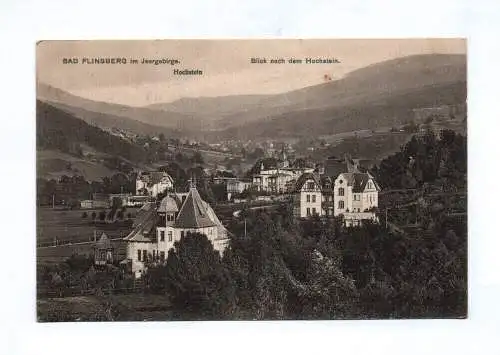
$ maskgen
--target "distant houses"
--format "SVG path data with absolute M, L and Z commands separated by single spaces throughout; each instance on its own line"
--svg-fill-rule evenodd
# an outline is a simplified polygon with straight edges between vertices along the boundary
M 142 172 L 138 174 L 136 181 L 136 195 L 146 195 L 150 196 L 155 197 L 159 194 L 174 188 L 174 182 L 172 178 L 168 173 L 164 172 L 155 171 L 153 172 Z
M 251 180 L 245 179 L 232 179 L 234 180 L 227 181 L 226 188 L 228 201 L 232 199 L 234 196 L 242 193 L 246 190 L 251 188 L 252 184 Z
M 114 194 L 96 193 L 92 195 L 92 199 L 84 200 L 80 201 L 80 209 L 107 209 L 112 207 L 115 200 L 120 200 L 119 205 L 129 207 L 141 207 L 146 203 L 152 201 L 152 196 L 146 195 L 141 195 L 135 196 L 130 193 Z
M 315 168 L 299 167 L 290 167 L 286 155 L 283 155 L 283 160 L 278 162 L 277 166 L 266 168 L 262 162 L 259 172 L 253 175 L 252 180 L 252 185 L 256 191 L 277 194 L 289 193 L 290 189 L 300 176 L 306 173 L 312 173 Z
M 105 209 L 110 207 L 111 205 L 110 195 L 108 194 L 98 193 L 94 193 L 93 195 L 92 193 L 92 198 L 88 200 L 84 200 L 80 201 L 80 207 L 83 209 Z

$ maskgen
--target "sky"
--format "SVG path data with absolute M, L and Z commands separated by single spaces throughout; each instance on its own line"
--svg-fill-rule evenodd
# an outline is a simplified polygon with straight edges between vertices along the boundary
M 309 39 L 227 40 L 154 40 L 128 41 L 124 40 L 102 41 L 43 41 L 38 43 L 36 49 L 37 62 L 36 67 L 37 81 L 88 99 L 138 106 L 171 102 L 184 97 L 208 97 L 234 95 L 281 93 L 341 78 L 349 72 L 378 62 L 411 55 L 440 53 L 445 54 L 466 54 L 466 43 L 464 39 Z M 323 64 L 289 64 L 288 58 L 303 59 L 308 58 L 336 59 L 341 63 Z M 128 64 L 83 64 L 84 58 L 125 58 Z M 180 64 L 141 64 L 142 58 L 153 59 L 177 59 Z M 202 70 L 204 75 L 174 75 L 174 69 Z M 251 58 L 267 58 L 267 64 L 251 64 Z M 270 59 L 285 58 L 286 64 L 270 64 Z M 64 64 L 66 58 L 78 58 L 78 64 Z M 140 64 L 130 64 L 132 58 L 137 59 Z

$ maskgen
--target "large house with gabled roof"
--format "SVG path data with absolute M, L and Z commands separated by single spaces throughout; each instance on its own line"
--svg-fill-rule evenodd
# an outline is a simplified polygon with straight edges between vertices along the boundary
M 139 221 L 130 234 L 124 239 L 127 244 L 127 257 L 126 262 L 130 264 L 132 272 L 139 278 L 150 263 L 161 263 L 165 261 L 169 250 L 175 247 L 174 243 L 191 232 L 204 234 L 212 242 L 214 249 L 222 253 L 228 244 L 228 232 L 216 215 L 214 211 L 208 203 L 202 200 L 193 183 L 187 193 L 170 193 L 162 199 L 157 207 L 154 202 L 144 206 L 138 215 Z
M 378 206 L 378 193 L 381 189 L 371 174 L 358 172 L 341 173 L 335 180 L 333 191 L 333 196 L 334 204 L 333 206 L 334 216 L 343 215 L 347 225 L 359 225 L 362 220 L 376 220 L 376 216 L 373 210 Z
M 305 218 L 316 215 L 321 216 L 343 216 L 346 225 L 358 225 L 364 220 L 376 220 L 375 208 L 378 207 L 378 193 L 381 189 L 372 175 L 367 172 L 360 172 L 358 164 L 346 156 L 344 170 L 335 176 L 330 176 L 326 174 L 322 175 L 315 173 L 306 173 L 300 176 L 295 187 L 293 196 L 294 216 L 297 218 Z M 337 164 L 337 169 L 341 168 L 341 165 Z

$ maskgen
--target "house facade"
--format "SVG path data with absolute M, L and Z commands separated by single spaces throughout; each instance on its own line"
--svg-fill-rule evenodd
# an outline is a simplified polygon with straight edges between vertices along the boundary
M 227 181 L 226 189 L 228 201 L 232 199 L 232 197 L 236 194 L 240 194 L 244 191 L 250 188 L 252 185 L 251 181 L 243 180 L 239 179 L 235 179 L 233 180 Z
M 136 195 L 147 195 L 155 197 L 159 194 L 169 190 L 173 189 L 174 185 L 173 179 L 168 173 L 164 172 L 143 172 L 138 174 L 136 181 Z
M 306 218 L 314 215 L 323 216 L 338 216 L 342 215 L 347 226 L 358 225 L 364 220 L 376 220 L 375 208 L 378 207 L 378 195 L 380 188 L 373 176 L 366 172 L 363 173 L 358 170 L 356 165 L 351 165 L 347 164 L 348 172 L 344 172 L 335 177 L 325 176 L 320 177 L 319 173 L 307 173 L 302 175 L 298 180 L 295 188 L 293 197 L 294 205 L 294 216 L 297 218 Z
M 357 225 L 363 220 L 369 219 L 374 220 L 376 219 L 374 208 L 378 207 L 378 193 L 380 189 L 374 178 L 368 173 L 353 172 L 349 173 L 341 173 L 335 180 L 333 191 L 334 211 L 334 216 L 343 215 L 347 225 Z
M 168 255 L 168 251 L 174 247 L 174 243 L 190 233 L 202 233 L 212 242 L 214 249 L 222 253 L 226 248 L 228 241 L 228 233 L 209 204 L 202 200 L 194 184 L 187 193 L 171 193 L 164 197 L 157 207 L 154 202 L 143 206 L 138 216 L 138 222 L 131 233 L 124 239 L 127 244 L 127 261 L 136 277 L 141 277 L 149 263 L 161 263 L 165 261 Z
M 288 167 L 288 164 L 284 164 L 282 167 L 278 167 L 266 169 L 265 170 L 262 164 L 259 174 L 254 174 L 252 181 L 252 185 L 256 190 L 270 193 L 279 194 L 289 192 L 289 187 L 291 182 L 296 182 L 301 175 L 307 173 L 312 173 L 315 168 L 296 168 Z
M 323 195 L 321 182 L 317 174 L 310 173 L 306 173 L 299 178 L 296 184 L 296 188 L 293 197 L 293 213 L 296 218 L 306 218 L 314 215 L 323 216 L 324 212 L 322 208 Z

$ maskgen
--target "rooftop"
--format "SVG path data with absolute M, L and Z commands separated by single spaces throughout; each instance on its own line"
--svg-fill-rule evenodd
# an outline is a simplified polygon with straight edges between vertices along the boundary
M 197 228 L 212 227 L 216 225 L 210 218 L 206 206 L 203 202 L 196 188 L 192 186 L 180 210 L 174 225 L 175 228 Z

